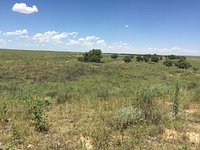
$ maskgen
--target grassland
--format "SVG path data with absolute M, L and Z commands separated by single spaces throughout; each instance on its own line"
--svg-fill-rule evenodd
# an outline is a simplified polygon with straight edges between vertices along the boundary
M 166 150 L 187 149 L 191 149 L 196 150 L 200 149 L 200 71 L 187 70 L 164 66 L 162 62 L 156 63 L 137 62 L 134 60 L 130 63 L 124 63 L 121 56 L 113 61 L 107 53 L 103 58 L 104 63 L 90 63 L 78 62 L 77 58 L 83 54 L 79 53 L 26 51 L 0 50 L 0 145 L 5 149 L 64 149 L 88 149 L 109 149 L 113 150 L 130 149 L 162 149 Z M 200 68 L 200 57 L 187 57 L 188 61 L 197 68 Z M 176 104 L 178 111 L 177 117 L 173 115 L 174 109 Z

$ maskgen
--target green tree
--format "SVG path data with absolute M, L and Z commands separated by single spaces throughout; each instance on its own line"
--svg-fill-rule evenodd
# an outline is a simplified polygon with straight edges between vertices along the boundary
M 148 55 L 144 55 L 143 57 L 143 61 L 148 62 L 150 61 L 150 57 L 152 56 Z
M 90 51 L 83 54 L 83 59 L 78 58 L 80 62 L 81 61 L 83 60 L 85 62 L 94 62 L 99 63 L 100 62 L 102 57 L 102 53 L 100 49 L 94 49 Z
M 151 56 L 151 62 L 158 62 L 159 60 L 159 56 L 155 54 Z
M 136 57 L 137 62 L 138 61 L 139 62 L 143 61 L 143 57 L 139 55 Z
M 117 59 L 118 58 L 118 54 L 112 54 L 111 57 L 113 59 Z
M 123 58 L 124 62 L 128 63 L 132 61 L 131 56 L 126 56 Z
M 171 67 L 173 65 L 173 61 L 172 61 L 168 59 L 164 61 L 163 64 L 164 65 L 168 67 Z
M 181 59 L 175 63 L 175 66 L 182 69 L 187 69 L 191 67 L 191 64 L 184 59 Z

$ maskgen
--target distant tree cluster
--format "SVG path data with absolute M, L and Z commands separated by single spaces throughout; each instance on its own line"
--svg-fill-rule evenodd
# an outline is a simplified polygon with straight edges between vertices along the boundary
M 178 68 L 185 69 L 187 69 L 193 66 L 191 65 L 188 61 L 187 63 L 186 58 L 185 56 L 167 55 L 168 56 L 164 56 L 165 58 L 165 59 L 162 64 L 168 67 L 172 67 L 173 65 Z M 82 62 L 94 62 L 99 63 L 101 62 L 102 54 L 101 50 L 99 49 L 93 49 L 83 54 L 83 57 L 79 57 L 78 60 Z M 139 62 L 151 62 L 158 63 L 161 59 L 162 61 L 163 59 L 163 56 L 159 55 L 155 54 L 151 55 L 152 54 L 147 54 L 143 55 L 137 55 L 136 57 L 136 61 Z M 125 55 L 123 59 L 123 61 L 126 63 L 131 63 L 135 56 L 133 55 Z M 116 59 L 120 56 L 117 54 L 112 54 L 110 57 L 113 59 Z M 198 70 L 198 68 L 195 68 L 193 67 L 193 70 Z
M 168 55 L 164 57 L 167 59 L 172 59 L 170 60 L 179 59 L 185 59 L 186 61 L 186 57 L 184 56 L 180 56 L 172 55 Z
M 138 55 L 136 58 L 137 61 L 140 62 L 156 62 L 156 63 L 160 61 L 158 60 L 162 60 L 162 56 L 160 56 L 155 54 L 153 55 L 148 54 L 144 55 Z
M 187 69 L 193 66 L 188 62 L 186 61 L 186 57 L 182 56 L 170 55 L 169 56 L 165 56 L 166 60 L 163 62 L 163 66 L 164 65 L 168 67 L 174 66 L 173 65 L 173 64 L 178 68 L 185 69 Z

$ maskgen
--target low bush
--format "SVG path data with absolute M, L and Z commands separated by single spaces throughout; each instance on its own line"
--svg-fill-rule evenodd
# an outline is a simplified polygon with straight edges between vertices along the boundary
M 132 61 L 131 56 L 125 56 L 123 59 L 125 63 L 128 63 Z
M 116 112 L 116 114 L 115 114 L 113 122 L 115 122 L 112 124 L 116 127 L 114 128 L 121 129 L 119 130 L 125 129 L 130 125 L 139 123 L 141 118 L 141 111 L 138 109 L 131 106 L 132 107 L 125 107 Z
M 140 62 L 143 61 L 143 57 L 139 55 L 136 57 L 136 61 Z
M 173 65 L 173 61 L 172 61 L 168 59 L 164 61 L 163 64 L 164 65 L 168 67 L 174 66 Z
M 118 54 L 112 54 L 111 57 L 113 59 L 117 59 L 118 58 Z
M 175 61 L 175 66 L 182 69 L 187 69 L 191 67 L 191 64 L 185 60 L 183 59 L 180 60 L 176 62 Z
M 41 99 L 40 100 L 39 98 L 35 100 L 32 107 L 32 119 L 34 123 L 36 130 L 40 132 L 47 132 L 49 130 L 49 126 L 45 119 L 44 104 Z
M 141 113 L 143 118 L 145 122 L 149 123 L 158 124 L 162 121 L 162 117 L 161 112 L 159 108 L 155 102 L 155 97 L 154 93 L 150 90 L 146 88 L 145 88 L 143 89 L 142 89 L 136 92 L 135 100 L 134 103 L 134 107 L 139 109 L 140 111 L 141 109 Z
M 192 90 L 198 87 L 198 82 L 196 81 L 192 81 L 187 84 L 187 88 L 188 90 Z
M 151 62 L 156 62 L 156 64 L 159 60 L 159 56 L 155 54 L 151 56 Z
M 109 94 L 108 90 L 104 87 L 100 87 L 97 91 L 97 97 L 99 97 L 103 99 L 104 99 L 108 98 Z
M 102 53 L 100 49 L 94 49 L 90 51 L 83 54 L 83 60 L 85 62 L 93 62 L 100 63 L 102 57 Z M 82 59 L 79 58 L 79 60 L 83 61 L 82 60 Z

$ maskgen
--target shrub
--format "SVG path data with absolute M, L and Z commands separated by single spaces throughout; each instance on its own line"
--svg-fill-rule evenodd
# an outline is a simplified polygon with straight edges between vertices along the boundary
M 85 58 L 81 57 L 76 58 L 79 60 L 77 61 L 83 62 L 85 60 L 83 59 Z
M 38 99 L 36 99 L 33 104 L 32 109 L 32 113 L 33 117 L 32 117 L 36 130 L 40 132 L 47 132 L 49 129 L 49 127 L 46 121 L 45 120 L 45 115 L 44 111 L 43 104 L 42 100 Z
M 173 65 L 173 61 L 169 60 L 165 60 L 163 63 L 163 65 L 168 66 L 166 67 L 171 67 Z
M 158 62 L 159 60 L 159 56 L 154 54 L 154 55 L 151 56 L 151 62 Z
M 192 81 L 187 84 L 187 89 L 190 90 L 194 89 L 198 87 L 198 82 L 194 81 Z
M 102 87 L 100 87 L 97 92 L 97 97 L 99 97 L 103 99 L 104 99 L 108 98 L 109 94 L 108 90 L 106 88 Z
M 132 61 L 131 56 L 125 56 L 123 59 L 125 63 L 128 63 Z
M 180 92 L 179 89 L 179 85 L 178 81 L 177 81 L 175 89 L 175 97 L 174 98 L 172 111 L 174 115 L 174 116 L 176 119 L 179 111 L 179 104 L 180 106 L 179 101 L 179 96 Z
M 100 62 L 102 57 L 102 53 L 100 49 L 94 49 L 90 51 L 83 54 L 83 61 L 86 62 L 94 62 L 99 63 Z
M 136 57 L 137 62 L 138 61 L 139 62 L 143 61 L 143 57 L 139 55 Z
M 116 128 L 119 129 L 125 129 L 130 125 L 139 123 L 139 122 L 141 118 L 141 111 L 139 109 L 132 107 L 125 107 L 116 112 L 116 113 L 114 117 L 114 123 L 113 123 Z
M 133 60 L 135 56 L 132 54 L 131 57 Z
M 148 62 L 150 61 L 150 57 L 152 56 L 148 55 L 144 55 L 143 57 L 143 61 Z
M 185 60 L 183 59 L 180 60 L 175 63 L 176 68 L 177 67 L 183 69 L 187 69 L 191 67 L 191 64 Z
M 177 59 L 177 56 L 175 55 L 170 55 L 166 57 L 169 59 Z
M 135 100 L 134 103 L 134 107 L 139 109 L 140 111 L 141 109 L 142 118 L 143 116 L 144 121 L 148 123 L 158 124 L 162 121 L 162 117 L 163 117 L 159 108 L 156 104 L 154 99 L 155 97 L 154 93 L 150 90 L 145 88 L 146 89 L 139 90 L 136 94 Z
M 118 58 L 118 54 L 112 54 L 111 57 L 113 59 L 117 59 Z

